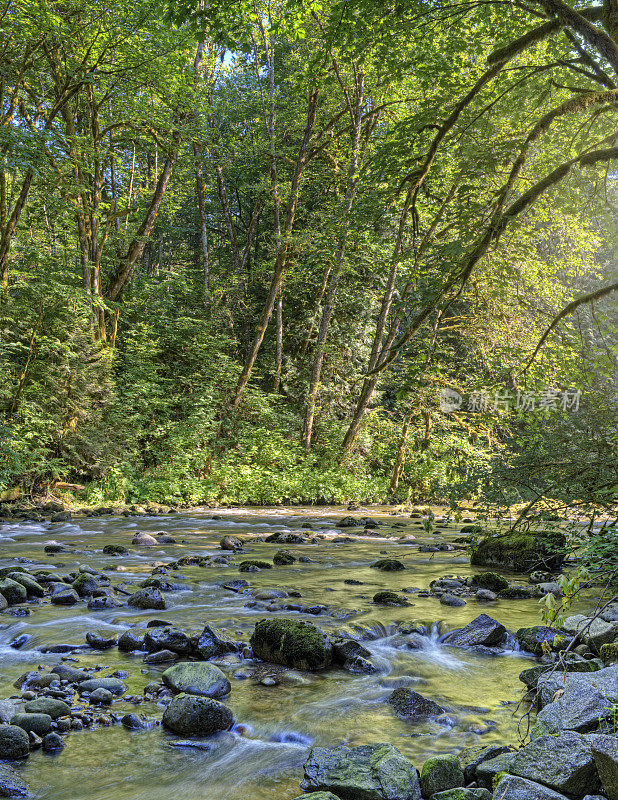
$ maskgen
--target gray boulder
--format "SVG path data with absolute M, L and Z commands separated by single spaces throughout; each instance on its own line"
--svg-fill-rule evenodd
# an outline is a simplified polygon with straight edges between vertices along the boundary
M 537 716 L 532 732 L 533 738 L 546 734 L 555 734 L 568 730 L 572 730 L 583 733 L 596 731 L 601 721 L 610 718 L 612 714 L 610 699 L 618 694 L 618 666 L 611 666 L 592 673 L 575 674 L 571 673 L 562 674 L 557 672 L 550 677 L 541 676 L 538 683 L 540 703 L 544 706 Z
M 51 603 L 55 605 L 74 605 L 79 601 L 79 597 L 76 591 L 69 587 L 65 588 L 60 587 L 54 590 L 51 597 Z
M 144 639 L 144 644 L 147 650 L 151 652 L 155 652 L 166 649 L 181 655 L 189 655 L 192 651 L 192 645 L 189 636 L 182 629 L 171 627 L 156 627 L 147 629 Z
M 354 747 L 340 746 L 333 749 L 318 747 L 312 749 L 304 766 L 304 778 L 301 784 L 301 789 L 313 791 L 317 790 L 330 791 L 343 800 L 421 800 L 421 792 L 418 776 L 414 765 L 389 743 Z
M 25 704 L 25 711 L 28 713 L 47 714 L 54 720 L 67 715 L 70 713 L 70 706 L 62 700 L 48 697 L 40 697 Z
M 167 669 L 162 676 L 163 683 L 176 693 L 183 693 L 213 698 L 225 697 L 231 690 L 230 682 L 221 670 L 214 665 L 206 662 L 181 662 Z
M 506 628 L 498 622 L 485 614 L 481 614 L 462 629 L 454 632 L 445 637 L 444 642 L 450 645 L 465 647 L 482 645 L 490 647 L 499 645 L 504 639 L 506 635 Z
M 583 735 L 567 730 L 559 736 L 543 736 L 535 739 L 517 753 L 510 768 L 512 774 L 547 786 L 563 794 L 579 796 L 588 791 L 598 788 L 598 780 L 590 742 Z
M 566 796 L 542 785 L 520 777 L 511 775 L 506 775 L 501 778 L 496 787 L 494 793 L 494 798 L 499 798 L 499 800 L 567 800 Z
M 599 734 L 592 734 L 585 737 L 591 745 L 592 753 L 603 791 L 609 800 L 618 800 L 618 738 L 615 736 Z
M 9 798 L 13 798 L 32 797 L 26 784 L 21 778 L 15 770 L 9 764 L 0 764 L 0 797 Z
M 41 713 L 20 713 L 13 716 L 10 722 L 10 726 L 17 726 L 24 729 L 28 733 L 32 732 L 42 737 L 51 730 L 52 724 L 52 718 L 50 715 Z
M 227 653 L 236 651 L 240 648 L 234 642 L 221 638 L 210 626 L 206 625 L 199 637 L 195 649 L 197 655 L 206 660 L 223 655 Z
M 207 736 L 231 728 L 234 722 L 233 714 L 228 707 L 217 701 L 209 698 L 185 694 L 178 694 L 172 701 L 164 712 L 162 720 L 164 726 L 173 732 L 184 735 L 196 735 Z
M 166 607 L 166 602 L 162 593 L 157 588 L 141 588 L 128 599 L 128 605 L 140 609 L 146 610 L 150 609 L 159 610 L 164 610 Z
M 402 687 L 395 689 L 388 699 L 388 703 L 392 706 L 396 714 L 401 718 L 408 720 L 412 720 L 427 719 L 444 714 L 446 710 L 433 701 L 408 688 Z
M 82 682 L 79 685 L 79 689 L 80 693 L 86 692 L 91 693 L 101 688 L 106 690 L 117 696 L 124 694 L 127 690 L 127 688 L 123 681 L 117 678 L 111 677 L 103 677 L 101 678 L 92 678 Z
M 125 652 L 132 652 L 138 650 L 146 650 L 145 640 L 146 630 L 138 628 L 131 628 L 123 633 L 118 640 L 118 650 Z
M 592 620 L 584 615 L 579 614 L 570 616 L 565 619 L 563 626 L 568 633 L 573 636 L 577 635 L 582 642 L 598 653 L 602 645 L 614 642 L 618 637 L 618 622 L 614 621 L 610 622 L 599 619 Z

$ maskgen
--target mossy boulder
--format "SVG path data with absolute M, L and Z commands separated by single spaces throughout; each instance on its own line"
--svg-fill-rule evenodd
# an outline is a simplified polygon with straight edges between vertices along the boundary
M 120 545 L 108 544 L 103 547 L 103 554 L 108 555 L 114 556 L 118 556 L 128 554 L 128 549 L 124 546 Z
M 449 754 L 450 755 L 438 755 L 430 758 L 425 761 L 421 770 L 420 779 L 422 792 L 425 797 L 430 797 L 434 794 L 465 785 L 464 774 L 457 757 Z
M 274 566 L 270 563 L 262 560 L 245 560 L 240 563 L 238 568 L 240 572 L 248 572 L 254 569 L 270 569 Z
M 280 550 L 274 555 L 273 559 L 273 563 L 278 566 L 290 565 L 296 562 L 296 557 L 288 551 L 284 550 Z
M 26 590 L 28 595 L 32 597 L 43 597 L 45 592 L 42 586 L 33 578 L 31 576 L 20 571 L 18 571 L 9 573 L 8 578 L 22 585 Z
M 100 588 L 97 580 L 93 575 L 86 573 L 80 573 L 72 583 L 72 587 L 80 597 L 87 597 L 92 595 Z
M 314 671 L 327 668 L 332 663 L 333 653 L 332 645 L 327 635 L 313 624 L 295 620 L 281 619 L 265 619 L 257 622 L 250 641 L 255 656 L 265 661 L 284 665 L 299 669 Z
M 468 524 L 461 527 L 460 532 L 462 534 L 471 534 L 475 535 L 482 534 L 483 530 L 480 525 L 472 524 L 473 525 Z
M 49 697 L 40 697 L 24 704 L 26 713 L 41 714 L 47 714 L 54 720 L 70 714 L 70 706 L 62 700 Z
M 470 580 L 470 585 L 476 588 L 487 589 L 496 593 L 508 588 L 509 584 L 507 580 L 502 576 L 494 572 L 487 571 L 474 575 Z
M 388 590 L 384 590 L 376 593 L 373 597 L 373 603 L 381 605 L 398 606 L 409 606 L 410 604 L 405 598 L 401 597 L 394 592 Z
M 530 572 L 537 569 L 543 569 L 553 571 L 559 570 L 565 558 L 566 544 L 566 539 L 563 533 L 558 531 L 548 530 L 540 532 L 535 532 L 496 534 L 485 536 L 473 548 L 471 554 L 471 564 L 477 566 L 490 566 L 494 565 L 517 572 Z
M 22 727 L 15 725 L 0 725 L 0 759 L 14 760 L 28 756 L 29 752 L 29 738 L 27 733 Z
M 537 596 L 537 591 L 533 588 L 529 586 L 515 585 L 510 585 L 498 593 L 498 598 L 503 599 L 519 600 L 526 599 L 531 599 Z
M 21 603 L 27 601 L 27 590 L 23 585 L 9 578 L 6 578 L 0 581 L 0 592 L 4 597 L 9 605 Z
M 531 626 L 533 627 L 521 628 L 516 631 L 515 636 L 522 650 L 541 656 L 544 651 L 544 646 L 554 651 L 560 650 L 565 648 L 567 643 L 564 638 L 561 630 L 546 626 Z
M 163 683 L 175 693 L 184 693 L 213 698 L 221 698 L 228 694 L 231 688 L 230 682 L 221 670 L 214 665 L 206 662 L 181 662 L 167 669 L 162 676 Z
M 380 559 L 371 565 L 371 567 L 382 571 L 400 571 L 405 569 L 404 565 L 401 561 L 394 559 Z
M 10 720 L 10 725 L 20 727 L 28 733 L 33 732 L 40 736 L 45 736 L 52 728 L 52 718 L 49 714 L 41 713 L 20 713 L 13 716 Z
M 601 646 L 600 651 L 600 656 L 602 660 L 605 664 L 618 664 L 618 641 L 611 643 L 607 643 Z
M 234 723 L 234 716 L 229 708 L 216 700 L 210 698 L 186 694 L 178 694 L 172 701 L 166 709 L 163 715 L 162 722 L 167 729 L 182 735 L 189 735 L 208 736 L 231 728 Z

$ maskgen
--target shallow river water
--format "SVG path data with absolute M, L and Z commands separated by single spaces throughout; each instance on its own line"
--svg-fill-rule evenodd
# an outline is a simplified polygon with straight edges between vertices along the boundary
M 252 597 L 220 588 L 222 583 L 242 576 L 255 588 L 298 589 L 305 604 L 321 603 L 329 608 L 318 616 L 293 612 L 276 612 L 283 616 L 311 621 L 328 631 L 358 625 L 374 629 L 374 640 L 363 642 L 381 669 L 378 675 L 353 675 L 338 669 L 312 675 L 264 665 L 252 676 L 258 664 L 233 655 L 217 662 L 233 683 L 228 702 L 243 730 L 206 739 L 210 750 L 169 746 L 177 737 L 158 727 L 131 732 L 118 725 L 69 734 L 65 749 L 53 757 L 37 750 L 18 768 L 38 800 L 216 800 L 288 800 L 298 795 L 303 763 L 310 746 L 391 742 L 419 766 L 429 754 L 455 752 L 472 743 L 517 742 L 516 701 L 522 696 L 517 674 L 532 662 L 519 651 L 491 657 L 439 644 L 439 633 L 461 627 L 484 611 L 512 630 L 540 622 L 537 600 L 502 601 L 481 607 L 473 598 L 463 607 L 445 607 L 435 598 L 408 594 L 411 607 L 393 608 L 374 605 L 370 600 L 378 589 L 428 588 L 431 580 L 448 574 L 467 576 L 474 572 L 464 551 L 419 553 L 418 544 L 458 537 L 460 526 L 441 526 L 435 535 L 424 531 L 418 520 L 372 511 L 357 514 L 379 519 L 381 538 L 356 538 L 351 542 L 334 542 L 328 537 L 315 544 L 290 545 L 248 542 L 242 558 L 270 558 L 282 547 L 313 561 L 240 575 L 236 567 L 185 567 L 169 578 L 187 589 L 166 594 L 166 611 L 139 611 L 130 607 L 93 612 L 83 602 L 70 608 L 37 603 L 26 618 L 0 614 L 0 699 L 15 695 L 14 680 L 37 665 L 52 666 L 67 656 L 40 652 L 42 646 L 84 643 L 87 630 L 102 629 L 119 632 L 156 617 L 198 633 L 207 622 L 233 638 L 248 641 L 256 621 L 270 615 L 267 610 L 245 606 Z M 220 555 L 219 542 L 223 535 L 268 535 L 276 531 L 298 531 L 304 522 L 330 537 L 349 534 L 335 525 L 347 512 L 335 509 L 248 510 L 193 513 L 164 516 L 83 518 L 66 523 L 14 522 L 0 527 L 0 567 L 22 558 L 65 574 L 86 563 L 99 571 L 112 564 L 124 571 L 108 573 L 114 583 L 134 584 L 150 575 L 153 563 L 174 560 L 186 555 Z M 397 677 L 450 710 L 451 724 L 410 724 L 398 719 L 386 701 Z M 104 676 L 118 669 L 128 670 L 129 694 L 142 694 L 145 684 L 158 679 L 167 665 L 144 665 L 141 654 L 124 654 L 113 648 L 103 653 L 85 649 L 71 656 L 79 666 L 105 665 Z M 397 634 L 394 622 L 436 623 L 432 634 L 422 638 L 420 648 L 410 650 L 408 638 Z M 131 538 L 137 531 L 170 533 L 178 543 L 154 548 L 130 547 Z M 121 700 L 113 704 L 113 712 L 134 712 L 160 718 L 163 709 L 147 703 L 135 707 Z M 383 552 L 404 562 L 406 571 L 382 572 L 369 567 Z M 114 559 L 101 553 L 105 544 L 129 545 L 129 555 Z M 51 540 L 69 546 L 69 552 L 46 557 L 42 547 Z M 8 644 L 24 632 L 31 637 L 23 649 L 15 650 Z M 270 674 L 277 676 L 278 685 L 268 687 L 259 681 Z M 416 535 L 414 542 L 398 543 L 394 537 Z M 344 584 L 351 577 L 363 585 Z

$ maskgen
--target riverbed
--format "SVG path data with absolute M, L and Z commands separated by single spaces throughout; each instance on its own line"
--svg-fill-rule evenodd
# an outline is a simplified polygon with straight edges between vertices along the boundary
M 64 574 L 86 564 L 109 575 L 113 584 L 132 588 L 150 574 L 154 565 L 193 555 L 221 555 L 220 540 L 225 534 L 249 538 L 242 555 L 233 557 L 236 564 L 244 558 L 270 559 L 282 547 L 311 560 L 239 575 L 236 566 L 183 567 L 169 578 L 184 588 L 166 594 L 166 611 L 142 611 L 129 607 L 90 612 L 83 602 L 71 607 L 53 606 L 46 601 L 31 604 L 29 616 L 0 615 L 0 698 L 20 695 L 13 685 L 18 676 L 41 665 L 52 667 L 68 655 L 40 651 L 56 644 L 83 645 L 87 631 L 106 630 L 120 634 L 131 626 L 157 618 L 198 633 L 207 623 L 234 639 L 248 641 L 256 621 L 272 614 L 314 622 L 330 634 L 342 628 L 359 633 L 379 668 L 378 674 L 357 675 L 339 670 L 310 674 L 259 663 L 234 653 L 216 662 L 233 683 L 228 703 L 240 727 L 203 741 L 207 749 L 169 746 L 178 738 L 158 726 L 130 732 L 120 725 L 70 733 L 64 749 L 54 756 L 36 750 L 18 769 L 39 800 L 216 800 L 287 800 L 296 796 L 309 746 L 390 742 L 419 766 L 432 753 L 457 753 L 464 745 L 517 742 L 519 672 L 532 663 L 530 657 L 513 649 L 492 657 L 440 644 L 443 632 L 462 627 L 484 611 L 511 630 L 540 623 L 538 600 L 507 600 L 481 605 L 473 597 L 462 607 L 445 607 L 434 597 L 418 597 L 417 589 L 426 590 L 432 580 L 447 575 L 470 576 L 474 571 L 464 550 L 419 553 L 419 544 L 454 541 L 462 525 L 436 521 L 432 533 L 424 529 L 421 520 L 371 509 L 353 514 L 378 520 L 380 537 L 351 535 L 336 524 L 350 512 L 335 508 L 239 509 L 215 512 L 208 510 L 159 516 L 77 518 L 64 523 L 9 521 L 0 528 L 0 565 L 22 562 L 30 570 L 43 565 Z M 103 652 L 85 649 L 67 656 L 77 666 L 105 665 L 102 675 L 126 669 L 129 695 L 143 694 L 144 685 L 158 680 L 167 665 L 145 665 L 140 654 L 125 654 L 114 648 Z M 396 685 L 408 685 L 450 710 L 446 720 L 414 724 L 398 719 L 385 701 Z M 326 606 L 319 614 L 267 610 L 269 604 L 223 588 L 223 582 L 245 577 L 254 589 L 285 588 L 299 591 L 302 604 Z M 321 536 L 317 544 L 284 545 L 253 540 L 277 532 L 300 531 Z M 149 548 L 131 547 L 131 539 L 138 531 L 170 533 L 177 543 Z M 371 598 L 380 589 L 404 590 L 411 606 L 401 608 L 374 605 Z M 160 719 L 163 709 L 150 702 L 136 707 L 119 698 L 111 708 L 116 715 L 131 711 Z M 429 633 L 415 640 L 415 646 L 397 632 L 399 623 L 423 622 Z M 407 568 L 401 572 L 381 572 L 369 566 L 379 557 L 397 557 Z M 107 544 L 125 545 L 130 553 L 115 559 L 101 552 Z M 46 556 L 42 547 L 52 541 L 67 546 L 67 552 Z M 20 650 L 9 645 L 23 633 L 30 638 Z M 505 574 L 510 579 L 523 581 L 522 576 Z

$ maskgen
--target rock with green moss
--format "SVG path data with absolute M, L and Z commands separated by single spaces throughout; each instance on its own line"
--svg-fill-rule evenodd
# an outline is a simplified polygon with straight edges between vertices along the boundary
M 618 641 L 602 645 L 600 649 L 600 655 L 601 659 L 606 665 L 613 664 L 618 664 Z
M 511 752 L 507 752 L 498 755 L 479 764 L 476 769 L 476 780 L 480 787 L 493 790 L 494 778 L 501 773 L 508 772 L 516 754 Z
M 27 601 L 27 590 L 23 585 L 9 578 L 6 578 L 0 581 L 0 594 L 3 595 L 9 605 L 21 603 Z
M 320 747 L 313 748 L 304 766 L 304 779 L 301 786 L 304 790 L 332 792 L 342 800 L 422 800 L 419 779 L 414 765 L 390 744 L 376 744 L 354 747 L 340 746 L 332 749 Z
M 26 589 L 28 595 L 32 597 L 43 597 L 45 592 L 42 586 L 33 578 L 29 575 L 22 572 L 16 572 L 18 571 L 9 573 L 8 577 L 20 584 Z
M 380 559 L 371 565 L 371 567 L 383 571 L 400 571 L 405 569 L 404 564 L 400 561 L 396 559 Z
M 480 525 L 472 524 L 473 525 L 468 524 L 461 527 L 460 532 L 462 534 L 469 534 L 478 535 L 483 533 L 483 529 Z
M 465 786 L 464 774 L 457 756 L 450 755 L 439 755 L 431 757 L 424 762 L 421 770 L 420 779 L 422 794 L 426 797 L 451 789 Z
M 240 572 L 246 572 L 263 569 L 270 569 L 274 566 L 270 563 L 262 560 L 244 560 L 240 563 L 238 568 Z
M 508 581 L 502 576 L 494 572 L 487 571 L 474 575 L 470 580 L 470 585 L 476 588 L 487 589 L 497 593 L 509 587 Z
M 77 592 L 80 597 L 87 597 L 92 595 L 100 588 L 97 580 L 93 575 L 86 573 L 80 573 L 72 584 L 72 588 Z
M 320 791 L 318 792 L 313 792 L 308 794 L 304 794 L 293 799 L 294 800 L 341 800 L 337 796 L 327 791 Z
M 389 590 L 384 590 L 376 593 L 373 597 L 373 603 L 381 605 L 400 606 L 409 606 L 410 604 L 406 599 L 401 597 L 394 592 Z
M 618 622 L 609 622 L 599 619 L 592 619 L 581 614 L 578 614 L 567 617 L 564 622 L 564 629 L 572 636 L 577 636 L 581 642 L 587 645 L 593 650 L 598 653 L 603 645 L 615 642 L 618 638 Z
M 471 564 L 478 566 L 497 566 L 519 572 L 529 572 L 536 569 L 544 569 L 554 571 L 560 569 L 565 557 L 566 545 L 566 538 L 562 532 L 549 530 L 540 532 L 535 532 L 496 534 L 485 536 L 473 547 L 471 555 Z
M 492 796 L 489 790 L 482 788 L 462 788 L 460 787 L 432 794 L 429 800 L 492 800 Z
M 234 723 L 234 718 L 230 709 L 222 703 L 210 698 L 186 694 L 178 694 L 170 703 L 163 714 L 162 723 L 167 729 L 182 735 L 189 735 L 208 736 L 231 728 Z
M 575 797 L 583 796 L 588 791 L 594 791 L 599 788 L 598 779 L 590 743 L 585 736 L 572 731 L 563 731 L 558 737 L 553 735 L 538 737 L 518 751 L 509 769 L 511 774 L 546 785 L 558 792 Z
M 231 688 L 229 680 L 219 668 L 207 662 L 181 662 L 167 669 L 162 676 L 163 683 L 175 693 L 183 693 L 213 698 L 220 698 L 229 694 Z
M 284 550 L 279 550 L 273 557 L 273 563 L 278 566 L 290 565 L 296 562 L 296 557 L 288 551 Z
M 333 653 L 332 645 L 327 635 L 313 624 L 297 620 L 281 619 L 263 619 L 257 623 L 250 641 L 255 656 L 265 661 L 285 665 L 297 669 L 314 671 L 327 668 L 332 663 Z
M 520 600 L 527 599 L 532 599 L 538 595 L 538 589 L 529 586 L 515 585 L 510 585 L 498 593 L 498 597 L 501 599 Z
M 515 636 L 521 649 L 539 656 L 543 655 L 545 649 L 556 651 L 564 649 L 570 640 L 565 640 L 563 632 L 555 628 L 544 626 L 531 626 L 533 627 L 521 628 L 516 631 Z

